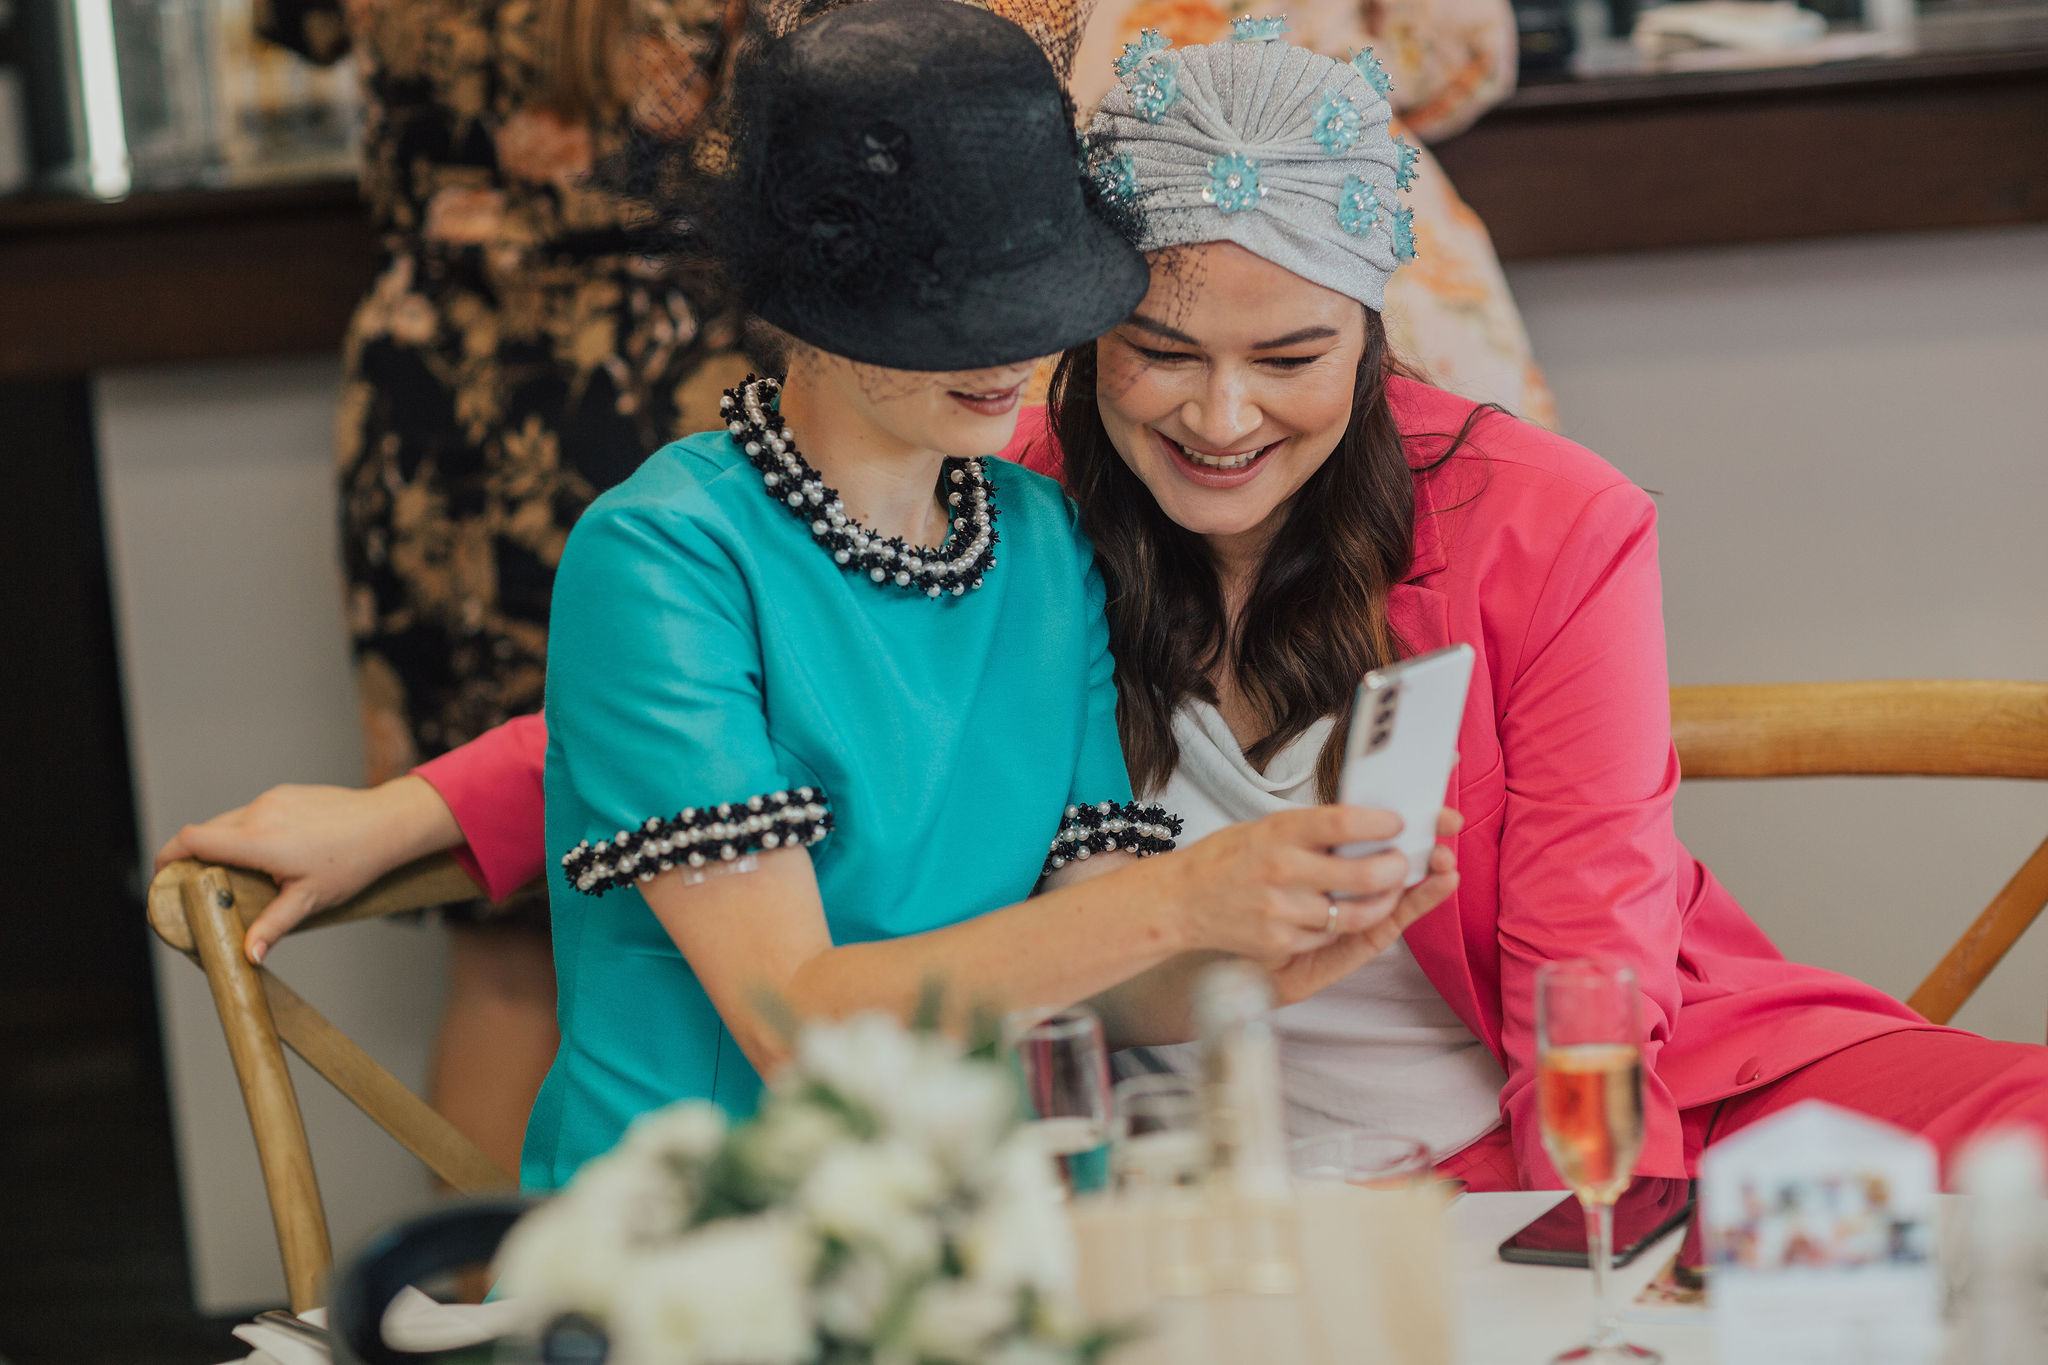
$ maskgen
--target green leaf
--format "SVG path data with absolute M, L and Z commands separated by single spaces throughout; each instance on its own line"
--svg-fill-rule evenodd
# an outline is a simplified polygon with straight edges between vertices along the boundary
M 983 1004 L 977 1004 L 970 1013 L 965 1040 L 965 1054 L 976 1060 L 999 1061 L 1002 1053 L 1002 1018 L 1000 1013 Z
M 935 974 L 926 977 L 921 985 L 918 998 L 909 1020 L 909 1027 L 913 1032 L 927 1034 L 938 1033 L 943 1025 L 945 988 L 943 980 L 939 975 Z
M 794 1049 L 803 1026 L 803 1020 L 781 995 L 765 985 L 754 992 L 755 1005 L 762 1018 L 777 1034 L 786 1047 Z

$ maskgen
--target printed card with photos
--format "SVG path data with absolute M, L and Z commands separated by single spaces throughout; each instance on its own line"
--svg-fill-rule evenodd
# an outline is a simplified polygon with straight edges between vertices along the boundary
M 1938 1159 L 1933 1147 L 1916 1136 L 1820 1101 L 1807 1101 L 1710 1147 L 1702 1160 L 1699 1211 L 1706 1242 L 1709 1290 L 1719 1361 L 1724 1365 L 1924 1365 L 1939 1352 Z

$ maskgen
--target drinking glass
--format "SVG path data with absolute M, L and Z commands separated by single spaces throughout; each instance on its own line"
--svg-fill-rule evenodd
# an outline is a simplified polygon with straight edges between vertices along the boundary
M 1031 1112 L 1030 1129 L 1053 1158 L 1069 1195 L 1099 1192 L 1109 1186 L 1111 1098 L 1108 1057 L 1100 1020 L 1087 1008 L 1075 1007 L 1032 1018 L 1013 1018 L 1011 1036 Z
M 1411 1188 L 1427 1181 L 1433 1169 L 1428 1148 L 1418 1140 L 1385 1131 L 1362 1128 L 1336 1131 L 1297 1141 L 1289 1149 L 1290 1166 L 1297 1177 L 1309 1181 L 1340 1181 L 1356 1186 L 1384 1190 Z
M 1132 1076 L 1117 1083 L 1114 1090 L 1115 1138 L 1112 1155 L 1114 1180 L 1120 1190 L 1155 1190 L 1199 1184 L 1208 1167 L 1210 1157 L 1200 1084 L 1192 1078 L 1170 1072 Z
M 1644 1141 L 1640 1011 L 1636 976 L 1628 967 L 1577 960 L 1548 964 L 1539 969 L 1536 983 L 1537 1081 L 1541 1134 L 1544 1148 L 1577 1197 L 1585 1214 L 1595 1307 L 1594 1327 L 1587 1343 L 1553 1357 L 1553 1365 L 1569 1362 L 1658 1362 L 1659 1353 L 1617 1339 L 1618 1321 L 1608 1302 L 1614 1202 L 1628 1186 Z

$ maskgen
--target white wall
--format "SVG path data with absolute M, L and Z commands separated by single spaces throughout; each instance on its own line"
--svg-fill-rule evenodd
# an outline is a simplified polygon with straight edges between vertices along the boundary
M 139 821 L 149 851 L 182 825 L 240 803 L 280 780 L 361 783 L 363 775 L 355 697 L 341 620 L 331 436 L 338 365 L 325 361 L 187 367 L 106 375 L 97 382 L 98 443 Z M 283 1278 L 248 1123 L 203 975 L 159 944 L 156 965 L 197 1302 L 215 1313 L 284 1301 Z M 287 940 L 271 959 L 282 976 L 409 1085 L 422 1084 L 445 971 L 441 937 L 434 929 L 380 923 Z M 337 1254 L 430 1196 L 425 1171 L 318 1077 L 292 1058 Z
M 1659 496 L 1667 622 L 1674 682 L 1924 677 L 2048 678 L 2048 230 L 2033 228 L 1524 265 L 1508 272 L 1570 433 Z M 2048 831 L 2048 785 L 1928 780 L 1790 781 L 1689 786 L 1679 798 L 1680 833 L 1791 956 L 1844 970 L 1903 995 Z M 2048 925 L 2036 926 L 1956 1022 L 1996 1036 L 2039 1043 L 2048 1029 Z

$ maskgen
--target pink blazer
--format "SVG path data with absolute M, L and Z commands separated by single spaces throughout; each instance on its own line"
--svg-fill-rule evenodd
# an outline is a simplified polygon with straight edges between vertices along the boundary
M 1685 1150 L 1678 1113 L 1772 1081 L 1835 1050 L 1893 1030 L 1932 1027 L 1900 1002 L 1852 978 L 1786 961 L 1722 886 L 1676 839 L 1671 816 L 1679 769 L 1669 730 L 1669 699 L 1653 502 L 1589 450 L 1512 418 L 1487 415 L 1457 457 L 1418 479 L 1414 562 L 1390 603 L 1393 624 L 1412 653 L 1464 641 L 1478 653 L 1452 795 L 1466 822 L 1457 847 L 1462 882 L 1455 899 L 1407 929 L 1406 941 L 1433 984 L 1507 1071 L 1501 1102 L 1525 1187 L 1562 1187 L 1540 1144 L 1535 1113 L 1533 979 L 1542 962 L 1592 955 L 1632 963 L 1641 981 L 1647 1047 L 1647 1139 L 1639 1173 L 1690 1175 L 1699 1153 Z M 516 720 L 419 769 L 448 801 L 470 842 L 462 857 L 494 897 L 538 876 L 544 855 L 539 780 L 547 737 L 538 716 Z M 1465 400 L 1417 382 L 1394 380 L 1389 397 L 1417 468 L 1432 462 L 1473 409 Z M 1060 456 L 1041 411 L 1029 413 L 1008 455 L 1057 477 Z

